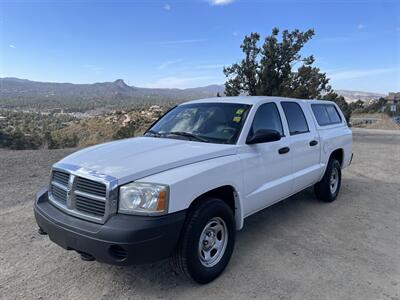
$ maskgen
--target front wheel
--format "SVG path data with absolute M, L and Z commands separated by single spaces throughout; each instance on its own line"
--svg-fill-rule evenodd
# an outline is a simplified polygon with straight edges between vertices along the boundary
M 327 202 L 333 202 L 337 197 L 339 193 L 341 185 L 341 166 L 338 160 L 331 158 L 328 163 L 325 173 L 321 181 L 314 185 L 314 190 L 316 195 L 318 199 Z
M 195 281 L 202 284 L 208 283 L 216 278 L 223 272 L 229 261 L 233 251 L 236 231 L 233 211 L 226 203 L 219 199 L 211 198 L 201 200 L 189 211 L 188 218 L 183 229 L 179 243 L 175 254 L 173 258 L 174 263 L 186 276 Z

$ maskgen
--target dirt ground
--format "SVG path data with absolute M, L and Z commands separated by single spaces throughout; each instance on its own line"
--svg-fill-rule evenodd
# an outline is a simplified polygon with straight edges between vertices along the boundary
M 205 286 L 193 285 L 182 276 L 172 272 L 168 261 L 147 265 L 124 267 L 109 266 L 95 262 L 83 262 L 76 253 L 66 251 L 49 241 L 48 236 L 38 236 L 32 210 L 33 199 L 36 191 L 47 182 L 50 165 L 67 154 L 72 150 L 34 151 L 10 151 L 0 150 L 0 299 L 152 299 L 156 298 L 177 299 L 201 299 L 205 298 L 226 299 L 400 299 L 400 134 L 395 131 L 379 131 L 355 129 L 354 136 L 354 163 L 343 172 L 342 190 L 336 202 L 329 204 L 321 203 L 316 200 L 311 190 L 306 190 L 247 219 L 243 230 L 238 233 L 236 247 L 231 261 L 223 275 L 215 281 Z

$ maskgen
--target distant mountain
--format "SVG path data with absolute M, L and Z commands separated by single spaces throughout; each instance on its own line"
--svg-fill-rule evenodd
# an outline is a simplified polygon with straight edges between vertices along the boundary
M 71 97 L 91 98 L 98 97 L 113 97 L 117 95 L 124 96 L 130 96 L 135 92 L 134 88 L 127 85 L 125 83 L 121 78 L 113 82 L 109 82 L 89 84 L 54 83 L 46 82 L 39 82 L 15 78 L 0 78 L 0 99 L 14 97 L 18 98 L 23 97 L 56 97 L 61 96 L 66 98 Z
M 202 87 L 183 89 L 177 89 L 143 88 L 131 86 L 127 85 L 122 79 L 118 79 L 113 82 L 107 82 L 88 84 L 54 83 L 50 82 L 39 82 L 15 78 L 0 78 L 0 99 L 8 98 L 31 97 L 39 96 L 47 98 L 52 97 L 74 98 L 76 97 L 84 99 L 102 98 L 107 97 L 125 98 L 158 95 L 163 95 L 169 98 L 182 97 L 186 98 L 200 95 L 215 96 L 218 92 L 223 94 L 224 88 L 222 85 L 213 85 Z
M 0 78 L 0 107 L 13 108 L 33 108 L 40 109 L 65 108 L 75 110 L 84 110 L 103 106 L 126 105 L 137 103 L 175 101 L 183 101 L 193 99 L 216 96 L 218 93 L 223 94 L 225 88 L 221 85 L 212 85 L 203 87 L 180 89 L 142 88 L 128 85 L 121 79 L 111 82 L 107 82 L 88 84 L 54 83 L 50 82 L 39 82 L 15 78 Z
M 218 93 L 223 95 L 224 91 L 224 85 L 212 85 L 201 87 L 183 89 L 149 88 L 144 88 L 127 85 L 122 79 L 118 79 L 112 82 L 107 82 L 88 84 L 54 83 L 50 82 L 39 82 L 15 78 L 0 78 L 0 108 L 33 109 L 47 109 L 60 108 L 72 111 L 83 111 L 95 108 L 109 106 L 128 106 L 134 104 L 139 104 L 152 102 L 154 103 L 177 102 L 200 98 L 213 97 Z M 343 96 L 349 103 L 360 99 L 363 101 L 370 101 L 385 96 L 384 94 L 355 91 L 345 90 L 335 90 L 338 94 Z
M 368 102 L 372 100 L 376 100 L 387 95 L 379 93 L 365 92 L 360 91 L 344 90 L 335 90 L 336 93 L 344 97 L 347 102 L 353 102 L 359 100 L 361 100 L 365 102 Z

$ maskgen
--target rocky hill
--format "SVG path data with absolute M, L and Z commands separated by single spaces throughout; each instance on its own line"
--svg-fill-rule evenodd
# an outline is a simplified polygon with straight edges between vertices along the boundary
M 161 103 L 169 101 L 173 101 L 178 102 L 192 99 L 217 96 L 217 93 L 223 94 L 224 88 L 222 85 L 213 85 L 202 87 L 183 89 L 172 89 L 142 88 L 128 85 L 121 79 L 110 82 L 87 84 L 56 83 L 50 82 L 39 82 L 16 78 L 0 78 L 0 108 L 33 108 L 42 109 L 63 108 L 69 110 L 80 111 L 99 107 L 120 105 L 118 106 L 128 105 L 136 103 L 151 102 Z
M 335 90 L 336 93 L 344 97 L 346 101 L 350 103 L 359 100 L 366 102 L 379 99 L 379 98 L 387 96 L 387 95 L 379 93 L 375 93 L 359 91 L 345 90 Z

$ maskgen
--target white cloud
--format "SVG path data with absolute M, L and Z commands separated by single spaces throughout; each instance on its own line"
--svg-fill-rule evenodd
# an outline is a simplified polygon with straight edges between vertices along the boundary
M 16 48 L 16 46 L 12 44 L 11 45 L 10 43 L 9 48 L 14 48 L 12 49 Z
M 163 10 L 170 11 L 171 9 L 171 5 L 169 4 L 165 4 L 163 8 L 165 9 Z
M 357 25 L 357 29 L 360 30 L 362 30 L 366 28 L 366 25 L 365 25 L 361 23 Z
M 231 3 L 235 1 L 233 0 L 209 0 L 207 1 L 211 4 L 210 5 L 214 6 L 218 5 L 222 6 L 220 5 L 226 5 Z
M 169 60 L 164 62 L 160 64 L 158 68 L 160 69 L 164 69 L 172 65 L 178 64 L 179 63 L 183 61 L 182 59 L 178 59 L 174 60 Z
M 167 77 L 161 78 L 153 82 L 152 82 L 145 84 L 145 87 L 152 88 L 178 88 L 182 89 L 183 88 L 196 87 L 204 85 L 210 84 L 215 77 L 209 76 L 181 77 L 177 77 L 171 76 L 173 77 Z
M 345 80 L 361 78 L 374 76 L 384 74 L 395 72 L 400 72 L 400 67 L 394 67 L 390 68 L 386 68 L 368 69 L 353 69 L 349 70 L 335 71 L 331 73 L 328 72 L 328 77 L 332 79 L 333 80 Z

